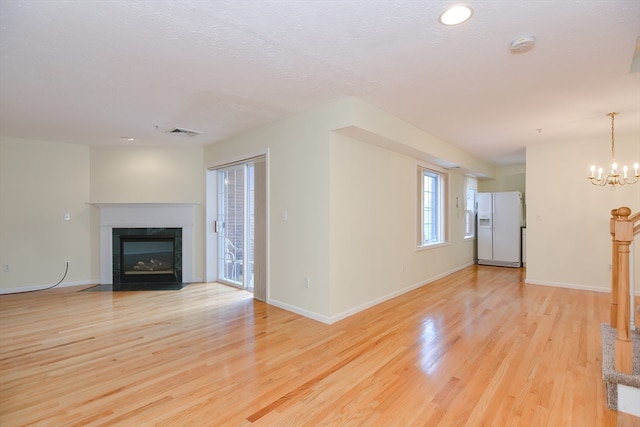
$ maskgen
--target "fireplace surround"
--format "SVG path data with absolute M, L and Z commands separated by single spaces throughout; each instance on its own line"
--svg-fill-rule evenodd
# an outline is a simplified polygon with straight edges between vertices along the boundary
M 100 218 L 100 285 L 112 285 L 113 290 L 143 289 L 135 284 L 147 283 L 156 284 L 168 283 L 173 284 L 185 284 L 193 281 L 193 242 L 194 212 L 195 204 L 175 203 L 93 203 L 99 208 Z M 121 266 L 123 261 L 120 257 L 122 250 L 121 235 L 125 236 L 125 245 L 130 244 L 133 255 L 149 252 L 134 263 L 139 269 L 133 269 L 133 265 L 124 267 L 131 268 L 128 274 L 123 274 Z M 162 259 L 156 255 L 161 254 L 163 258 L 167 258 L 169 242 L 173 242 L 173 259 L 172 272 L 168 272 L 166 268 L 158 275 L 156 267 L 168 267 L 169 259 Z M 171 289 L 181 289 L 174 285 Z

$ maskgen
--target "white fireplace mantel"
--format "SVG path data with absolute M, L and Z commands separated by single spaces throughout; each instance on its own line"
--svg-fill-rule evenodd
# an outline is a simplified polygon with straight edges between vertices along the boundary
M 99 208 L 100 214 L 100 278 L 101 284 L 113 284 L 112 246 L 113 242 L 112 235 L 112 228 L 182 228 L 182 280 L 186 283 L 193 281 L 193 253 L 194 213 L 195 203 L 91 203 Z

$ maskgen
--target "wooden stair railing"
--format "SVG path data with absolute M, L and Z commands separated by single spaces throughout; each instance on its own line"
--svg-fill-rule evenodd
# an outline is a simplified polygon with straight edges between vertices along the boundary
M 612 298 L 610 312 L 610 318 L 611 326 L 617 329 L 615 348 L 615 371 L 632 374 L 633 352 L 633 347 L 630 336 L 630 272 L 629 253 L 634 234 L 640 233 L 640 212 L 632 216 L 629 207 L 621 207 L 611 211 L 610 230 L 612 237 L 612 279 L 611 290 Z
M 618 218 L 618 209 L 611 209 L 610 232 L 612 240 L 612 251 L 611 274 L 611 292 L 610 315 L 610 326 L 613 328 L 617 328 L 618 295 L 618 269 L 616 268 L 618 264 L 618 255 L 615 237 L 615 225 Z

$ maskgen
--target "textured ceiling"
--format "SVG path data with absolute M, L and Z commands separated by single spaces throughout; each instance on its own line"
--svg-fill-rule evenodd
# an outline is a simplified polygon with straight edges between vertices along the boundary
M 439 25 L 438 16 L 451 1 L 399 0 L 301 0 L 121 1 L 1 0 L 0 5 L 0 133 L 7 136 L 87 144 L 126 144 L 119 137 L 133 136 L 140 145 L 206 145 L 345 96 L 355 96 L 487 161 L 497 164 L 523 163 L 525 146 L 533 143 L 609 136 L 608 111 L 619 111 L 615 133 L 640 135 L 640 72 L 630 73 L 636 41 L 640 34 L 640 3 L 636 0 L 468 0 L 475 12 L 470 21 L 456 28 Z M 535 35 L 538 45 L 530 52 L 514 55 L 509 52 L 510 42 L 523 35 Z M 168 135 L 163 132 L 178 127 L 202 131 L 198 136 Z

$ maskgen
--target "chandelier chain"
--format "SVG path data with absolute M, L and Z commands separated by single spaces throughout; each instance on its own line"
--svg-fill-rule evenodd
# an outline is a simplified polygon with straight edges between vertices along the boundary
M 615 151 L 614 132 L 614 121 L 615 115 L 619 114 L 616 112 L 612 112 L 608 114 L 611 118 L 611 150 L 612 162 L 615 162 Z

